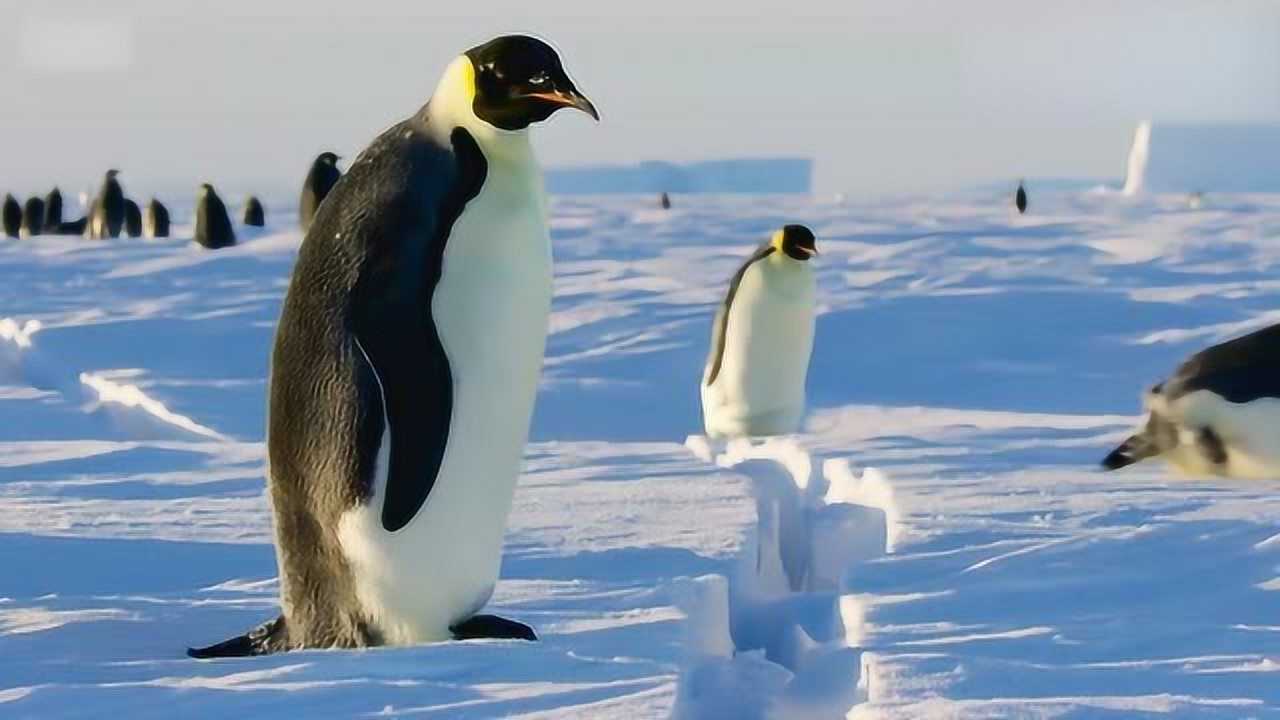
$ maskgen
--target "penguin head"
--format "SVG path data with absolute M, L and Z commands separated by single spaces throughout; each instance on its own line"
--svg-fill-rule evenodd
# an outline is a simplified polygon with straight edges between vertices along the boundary
M 332 152 L 327 151 L 321 153 L 316 159 L 316 163 L 324 165 L 335 166 L 340 157 Z
M 814 255 L 818 254 L 815 243 L 815 237 L 810 229 L 802 225 L 790 224 L 775 232 L 771 240 L 771 246 L 776 250 L 797 261 L 807 261 Z
M 105 175 L 107 179 L 115 179 L 117 175 L 118 175 L 120 171 L 116 169 L 109 169 Z
M 473 68 L 473 89 L 472 111 L 477 118 L 501 130 L 520 131 L 535 123 L 543 121 L 562 108 L 576 108 L 599 120 L 599 115 L 592 102 L 579 92 L 565 71 L 557 53 L 551 46 L 539 39 L 522 35 L 510 35 L 499 37 L 469 50 L 464 54 Z

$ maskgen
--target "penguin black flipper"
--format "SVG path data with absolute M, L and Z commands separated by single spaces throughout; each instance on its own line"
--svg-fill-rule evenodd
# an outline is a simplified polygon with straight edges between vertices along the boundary
M 357 253 L 357 279 L 351 294 L 349 329 L 376 383 L 359 382 L 363 411 L 358 434 L 362 457 L 372 464 L 385 429 L 390 441 L 381 523 L 391 533 L 409 524 L 427 500 L 444 458 L 453 410 L 453 374 L 432 315 L 431 300 L 442 273 L 444 252 L 451 229 L 467 203 L 479 193 L 489 169 L 475 139 L 463 128 L 454 129 L 446 146 L 433 139 L 420 116 L 388 130 L 349 171 L 350 182 L 339 183 L 318 210 L 304 245 L 314 244 L 316 253 L 327 253 L 336 242 Z M 371 480 L 371 466 L 360 474 Z M 391 209 L 371 214 L 370 207 Z M 371 487 L 358 494 L 368 498 Z
M 736 293 L 746 272 L 754 263 L 767 257 L 776 250 L 770 243 L 765 243 L 738 269 L 732 278 L 725 298 L 715 317 L 711 345 L 710 355 L 707 362 L 705 385 L 711 385 L 717 378 L 722 364 L 725 345 L 728 318 Z
M 1207 390 L 1232 403 L 1244 403 L 1263 398 L 1280 398 L 1280 373 L 1275 372 L 1275 364 L 1280 355 L 1280 323 L 1206 349 L 1194 355 L 1179 367 L 1172 378 L 1164 385 L 1163 392 L 1172 398 L 1200 390 Z

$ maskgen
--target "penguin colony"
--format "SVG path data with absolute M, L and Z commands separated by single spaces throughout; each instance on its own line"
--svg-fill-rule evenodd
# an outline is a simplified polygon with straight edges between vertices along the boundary
M 331 151 L 315 157 L 299 196 L 299 221 L 305 233 L 275 338 L 269 387 L 268 482 L 274 512 L 281 598 L 281 615 L 242 635 L 188 653 L 197 658 L 259 655 L 302 648 L 355 647 L 478 638 L 537 639 L 532 627 L 482 612 L 497 580 L 502 544 L 543 358 L 551 298 L 551 258 L 541 174 L 529 143 L 529 128 L 565 108 L 600 117 L 569 77 L 556 51 L 541 40 L 514 34 L 469 49 L 447 66 L 428 104 L 373 140 L 344 177 Z M 815 331 L 817 241 L 810 228 L 792 223 L 779 229 L 734 272 L 714 319 L 700 386 L 705 432 L 714 439 L 765 436 L 798 432 L 805 412 L 805 387 Z M 1101 461 L 1107 471 L 1160 457 L 1187 474 L 1245 478 L 1280 477 L 1280 324 L 1203 350 L 1144 395 L 1145 423 Z M 108 170 L 84 217 L 65 222 L 60 190 L 21 202 L 10 193 L 3 201 L 2 230 L 9 239 L 70 233 L 96 239 L 170 236 L 170 212 L 156 197 L 142 209 L 124 194 L 117 169 Z M 227 207 L 207 182 L 196 193 L 193 239 L 207 250 L 231 247 L 237 240 Z M 250 194 L 239 216 L 246 227 L 265 226 L 264 206 Z M 1013 202 L 1020 215 L 1028 210 L 1026 189 L 1019 181 Z
M 168 209 L 159 199 L 152 197 L 144 209 L 125 195 L 119 179 L 119 170 L 111 169 L 105 173 L 98 191 L 88 206 L 86 214 L 74 220 L 66 221 L 63 216 L 64 207 L 61 191 L 56 186 L 43 198 L 33 195 L 23 203 L 10 193 L 4 197 L 0 228 L 5 237 L 26 239 L 43 235 L 67 235 L 102 240 L 121 237 L 154 239 L 169 237 L 171 221 Z M 207 183 L 200 186 L 196 194 L 194 242 L 207 249 L 217 249 L 235 245 L 235 233 L 225 207 L 211 186 Z M 242 213 L 243 224 L 248 227 L 261 227 L 265 225 L 265 209 L 255 196 L 249 195 Z M 85 204 L 85 195 L 81 194 L 81 204 Z

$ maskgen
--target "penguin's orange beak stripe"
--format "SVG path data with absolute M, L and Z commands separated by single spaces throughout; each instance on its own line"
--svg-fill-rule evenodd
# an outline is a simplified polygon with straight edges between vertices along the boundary
M 526 94 L 524 97 L 538 99 L 555 104 L 562 107 L 573 108 L 580 110 L 599 121 L 600 117 L 593 103 L 585 97 L 578 93 L 544 92 Z

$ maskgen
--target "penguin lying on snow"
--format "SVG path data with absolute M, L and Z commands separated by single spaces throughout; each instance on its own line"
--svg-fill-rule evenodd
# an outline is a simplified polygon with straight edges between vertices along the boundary
M 1115 470 L 1151 457 L 1162 457 L 1186 474 L 1246 478 L 1280 478 L 1280 372 L 1276 371 L 1280 356 L 1280 325 L 1275 325 L 1212 347 L 1192 356 L 1178 368 L 1173 377 L 1149 390 L 1143 401 L 1149 416 L 1144 427 L 1109 454 L 1102 462 L 1106 470 Z
M 784 434 L 796 431 L 804 413 L 806 377 L 814 335 L 816 282 L 808 259 L 817 252 L 813 233 L 802 225 L 789 225 L 775 233 L 770 242 L 759 248 L 734 275 L 714 322 L 710 353 L 705 368 L 701 388 L 705 430 L 709 437 L 720 438 Z
M 480 612 L 492 593 L 499 571 L 502 541 L 525 445 L 545 346 L 552 286 L 545 194 L 526 130 L 564 107 L 598 114 L 567 76 L 555 51 L 539 39 L 505 35 L 468 51 L 449 64 L 431 100 L 420 112 L 388 129 L 364 151 L 320 207 L 300 249 L 275 338 L 269 386 L 268 466 L 280 570 L 282 616 L 245 635 L 190 653 L 196 657 L 251 655 L 305 647 L 353 647 L 486 637 L 536 639 L 531 628 Z

